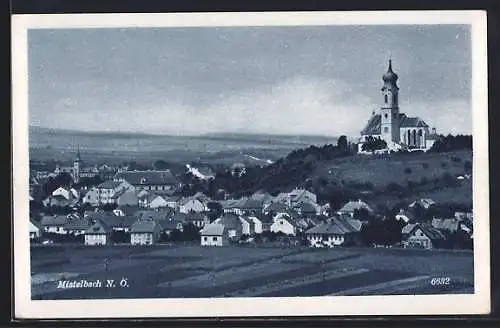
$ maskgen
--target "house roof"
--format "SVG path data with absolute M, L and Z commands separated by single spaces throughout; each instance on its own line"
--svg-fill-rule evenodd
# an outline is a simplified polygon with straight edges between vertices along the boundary
M 57 215 L 59 216 L 43 216 L 40 222 L 41 225 L 44 226 L 63 226 L 66 224 L 67 218 L 68 217 L 61 215 Z
M 160 210 L 140 210 L 135 213 L 136 218 L 144 218 L 148 217 L 153 219 L 156 220 L 162 220 L 166 219 L 171 216 L 174 212 L 173 209 L 169 209 L 168 207 Z
M 177 179 L 173 175 L 170 170 L 163 171 L 130 171 L 118 172 L 113 179 L 118 180 L 122 179 L 133 185 L 139 185 L 143 184 L 150 185 L 169 185 L 178 184 Z
M 265 209 L 266 212 L 278 212 L 287 210 L 289 208 L 284 204 L 279 202 L 276 202 L 272 203 L 267 207 Z
M 415 228 L 420 225 L 416 223 L 412 223 L 414 224 L 408 224 L 403 227 L 401 232 L 402 232 L 403 235 L 410 234 L 413 230 Z
M 84 232 L 86 233 L 84 234 L 107 234 L 111 232 L 112 230 L 107 224 L 99 220 L 98 220 Z
M 431 223 L 432 227 L 436 228 L 437 229 L 453 231 L 458 229 L 460 221 L 454 218 L 452 219 L 444 219 L 434 218 Z
M 332 217 L 327 222 L 319 224 L 306 231 L 306 234 L 324 234 L 329 235 L 334 234 L 341 235 L 350 233 L 359 232 L 361 228 L 361 223 L 359 220 L 343 218 L 344 217 Z
M 341 212 L 349 213 L 354 212 L 354 210 L 363 208 L 369 211 L 369 212 L 373 212 L 373 209 L 365 202 L 361 200 L 357 200 L 359 201 L 350 201 L 343 206 L 338 212 L 343 213 Z
M 138 219 L 137 217 L 133 216 L 116 216 L 112 215 L 114 216 L 108 216 L 104 218 L 99 219 L 112 228 L 128 228 L 132 226 Z
M 445 234 L 440 230 L 430 226 L 427 226 L 421 225 L 420 228 L 424 234 L 432 240 L 446 240 L 447 238 Z
M 250 198 L 241 203 L 240 206 L 240 208 L 244 210 L 262 210 L 263 206 L 263 202 L 264 201 Z
M 307 190 L 303 189 L 293 189 L 289 194 L 289 196 L 292 202 L 298 202 L 306 200 L 308 200 L 311 198 L 316 198 L 316 195 L 313 193 Z
M 208 218 L 207 217 L 205 214 L 201 213 L 188 213 L 185 218 L 185 222 L 192 222 L 199 221 L 203 221 Z
M 371 117 L 361 132 L 361 135 L 381 135 L 381 114 L 376 114 L 371 116 Z M 409 117 L 403 113 L 399 113 L 399 127 L 402 128 L 414 127 L 417 128 L 425 128 L 429 127 L 427 123 L 419 117 Z
M 126 216 L 129 215 L 133 215 L 138 211 L 140 210 L 139 206 L 133 205 L 121 205 L 116 208 L 116 210 L 122 211 Z
M 415 220 L 415 217 L 413 213 L 409 211 L 404 210 L 400 210 L 396 215 L 401 215 L 405 216 L 411 221 Z
M 42 225 L 38 222 L 32 219 L 28 220 L 30 221 L 30 223 L 38 229 L 42 229 Z
M 189 203 L 190 202 L 195 202 L 202 203 L 199 199 L 191 197 L 186 197 L 188 198 L 184 198 L 179 201 L 180 206 L 181 205 L 185 205 Z
M 88 229 L 91 225 L 90 221 L 88 219 L 84 218 L 67 218 L 67 220 L 65 226 L 64 225 L 65 230 L 84 230 Z
M 121 182 L 119 182 L 111 180 L 108 180 L 98 185 L 99 190 L 100 189 L 114 189 L 120 186 Z
M 178 228 L 179 224 L 183 225 L 182 224 L 182 222 L 174 219 L 164 219 L 166 220 L 162 220 L 158 221 L 159 227 L 160 225 L 161 230 L 174 230 Z
M 216 220 L 216 223 L 221 224 L 229 228 L 237 229 L 242 227 L 242 224 L 238 216 L 233 214 L 227 213 L 226 213 Z
M 158 225 L 156 221 L 152 219 L 138 219 L 131 227 L 131 233 L 153 233 L 158 227 Z
M 216 223 L 213 223 L 206 225 L 200 232 L 202 236 L 222 236 L 224 232 L 225 228 L 226 227 L 222 224 Z
M 307 202 L 305 202 L 300 204 L 299 209 L 302 213 L 316 213 L 316 208 L 311 204 Z

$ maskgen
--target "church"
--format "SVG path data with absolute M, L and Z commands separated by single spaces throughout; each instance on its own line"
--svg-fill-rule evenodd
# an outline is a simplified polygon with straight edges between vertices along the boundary
M 435 129 L 431 130 L 428 124 L 424 120 L 419 117 L 410 117 L 403 113 L 400 113 L 398 100 L 399 88 L 397 85 L 398 75 L 393 71 L 391 59 L 387 71 L 382 77 L 383 85 L 381 89 L 382 101 L 382 105 L 378 113 L 373 112 L 365 127 L 361 132 L 361 137 L 358 144 L 358 152 L 363 153 L 362 147 L 370 138 L 381 139 L 387 143 L 387 151 L 396 151 L 404 149 L 411 151 L 419 150 L 426 151 L 430 149 L 437 137 Z

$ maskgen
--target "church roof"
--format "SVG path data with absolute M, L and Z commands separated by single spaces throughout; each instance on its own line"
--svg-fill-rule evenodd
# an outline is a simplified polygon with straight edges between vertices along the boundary
M 419 117 L 409 117 L 403 113 L 399 113 L 400 124 L 400 128 L 409 128 L 407 127 L 423 128 L 430 127 L 426 122 Z M 362 135 L 381 135 L 381 114 L 374 114 L 370 119 L 363 130 L 361 132 Z
M 404 128 L 405 127 L 422 127 L 420 128 L 430 127 L 419 117 L 406 117 L 406 115 L 400 123 L 400 127 Z
M 372 116 L 365 127 L 361 132 L 362 135 L 377 135 L 381 134 L 381 115 L 379 114 L 375 114 L 377 115 L 372 115 Z

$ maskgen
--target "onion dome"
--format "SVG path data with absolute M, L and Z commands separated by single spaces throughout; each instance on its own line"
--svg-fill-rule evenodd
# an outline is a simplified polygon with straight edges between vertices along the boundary
M 398 80 L 398 75 L 392 71 L 392 63 L 390 59 L 389 62 L 389 66 L 387 71 L 383 76 L 382 78 L 384 82 L 394 84 L 396 84 L 397 78 Z

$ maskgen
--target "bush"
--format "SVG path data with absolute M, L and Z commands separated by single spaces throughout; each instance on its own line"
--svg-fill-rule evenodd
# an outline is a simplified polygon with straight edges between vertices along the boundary
M 374 138 L 370 135 L 367 140 L 362 146 L 362 151 L 372 151 L 379 150 L 387 148 L 387 143 L 382 139 L 378 138 Z

